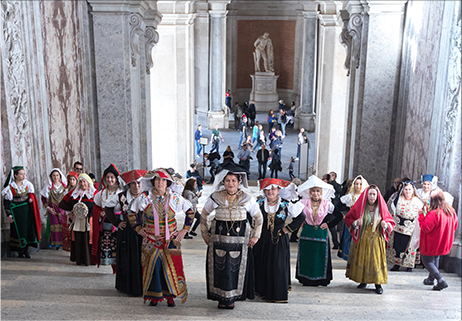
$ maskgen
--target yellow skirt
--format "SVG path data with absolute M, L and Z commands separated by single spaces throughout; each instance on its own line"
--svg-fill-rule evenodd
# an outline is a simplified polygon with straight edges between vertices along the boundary
M 352 241 L 345 276 L 358 283 L 387 284 L 386 244 L 379 224 L 374 232 L 371 225 L 364 229 L 358 242 Z

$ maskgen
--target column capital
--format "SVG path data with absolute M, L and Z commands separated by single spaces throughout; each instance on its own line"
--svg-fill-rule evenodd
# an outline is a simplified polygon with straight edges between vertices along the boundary
M 227 5 L 232 1 L 230 0 L 210 0 L 209 3 L 209 14 L 213 17 L 222 17 L 226 16 L 227 12 Z
M 308 19 L 317 19 L 318 17 L 318 13 L 320 12 L 316 11 L 303 11 L 302 13 L 305 20 Z
M 369 14 L 374 13 L 404 13 L 404 9 L 406 1 L 408 0 L 386 1 L 379 1 L 361 0 L 362 3 L 364 7 L 364 11 Z
M 100 13 L 110 13 L 125 12 L 138 13 L 143 16 L 145 15 L 146 11 L 151 10 L 156 10 L 157 1 L 135 0 L 87 0 L 91 7 L 93 13 L 99 12 Z

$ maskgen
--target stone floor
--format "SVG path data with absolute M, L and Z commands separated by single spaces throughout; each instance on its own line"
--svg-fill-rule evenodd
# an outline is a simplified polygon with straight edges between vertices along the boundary
M 344 277 L 346 262 L 333 256 L 334 279 L 328 287 L 302 287 L 294 277 L 297 245 L 291 244 L 292 287 L 287 304 L 266 303 L 259 300 L 236 302 L 236 309 L 229 311 L 216 309 L 217 303 L 206 299 L 205 282 L 205 259 L 206 247 L 201 238 L 197 237 L 183 242 L 183 258 L 189 294 L 187 302 L 183 304 L 177 303 L 177 307 L 169 308 L 164 301 L 156 307 L 145 305 L 140 297 L 128 297 L 114 289 L 115 278 L 109 266 L 91 266 L 85 267 L 76 265 L 69 261 L 69 254 L 63 251 L 43 250 L 32 254 L 32 260 L 15 258 L 3 259 L 1 263 L 1 320 L 149 320 L 330 320 L 461 320 L 461 279 L 455 274 L 443 274 L 450 287 L 440 292 L 431 290 L 431 287 L 423 285 L 422 281 L 426 276 L 426 270 L 416 269 L 412 272 L 389 272 L 389 284 L 384 285 L 384 295 L 376 295 L 371 284 L 367 289 L 356 289 L 357 284 Z

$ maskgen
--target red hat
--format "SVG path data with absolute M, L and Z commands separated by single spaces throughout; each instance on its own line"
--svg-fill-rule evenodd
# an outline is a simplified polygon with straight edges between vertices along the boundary
M 272 185 L 274 185 L 282 189 L 290 185 L 291 183 L 288 181 L 280 179 L 272 178 L 267 178 L 259 181 L 260 189 L 260 190 L 267 189 L 271 188 Z
M 134 181 L 138 181 L 148 172 L 145 170 L 131 170 L 120 175 L 122 181 L 121 184 L 123 185 L 127 185 Z
M 76 178 L 77 180 L 78 176 L 77 172 L 73 171 L 70 171 L 67 176 L 67 180 L 69 180 L 69 177 L 72 176 Z

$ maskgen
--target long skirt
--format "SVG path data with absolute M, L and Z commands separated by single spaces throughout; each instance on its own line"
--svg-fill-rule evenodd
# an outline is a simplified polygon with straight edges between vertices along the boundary
M 116 249 L 117 241 L 116 234 L 113 224 L 107 222 L 102 223 L 103 230 L 99 241 L 100 247 L 100 265 L 116 265 Z
M 363 232 L 358 242 L 353 242 L 350 249 L 350 253 L 346 269 L 346 276 L 358 283 L 388 284 L 387 283 L 386 243 L 379 225 L 374 232 L 371 226 L 368 226 Z
M 345 260 L 348 260 L 351 244 L 352 237 L 348 229 L 344 223 L 344 225 L 343 232 L 342 232 L 340 244 L 339 243 L 338 257 L 339 257 Z
M 291 286 L 290 269 L 290 249 L 289 236 L 285 234 L 280 235 L 276 241 L 272 240 L 270 231 L 264 229 L 259 240 L 255 245 L 253 251 L 254 255 L 255 275 L 255 291 L 262 299 L 273 302 L 288 302 L 288 292 Z
M 63 237 L 62 233 L 63 227 L 63 215 L 65 215 L 65 211 L 61 209 L 55 204 L 50 204 L 57 214 L 52 214 L 48 212 L 46 235 L 50 245 L 55 246 L 63 244 Z
M 28 201 L 15 203 L 11 202 L 10 207 L 14 222 L 10 224 L 10 250 L 19 252 L 27 246 L 31 244 L 35 244 L 38 243 L 37 231 L 34 214 L 29 205 Z
M 304 286 L 319 286 L 317 285 L 327 286 L 332 279 L 332 268 L 330 250 L 330 243 L 328 237 L 328 230 L 322 230 L 319 226 L 315 226 L 304 224 L 302 232 L 299 238 L 299 243 L 296 272 L 296 277 Z
M 254 286 L 254 278 L 253 255 L 252 251 L 248 246 L 250 235 L 250 226 L 247 220 L 232 222 L 213 220 L 211 228 L 211 236 L 209 246 L 207 252 L 206 273 L 207 283 L 207 299 L 219 301 L 222 304 L 231 305 L 234 301 L 252 299 L 255 297 Z
M 399 233 L 395 231 L 391 233 L 387 246 L 387 257 L 388 261 L 396 265 L 408 268 L 414 268 L 416 264 L 420 264 L 420 253 L 416 250 L 409 247 L 411 236 Z
M 134 296 L 139 296 L 143 295 L 142 284 L 141 249 L 142 239 L 133 229 L 128 223 L 127 225 L 123 230 L 119 229 L 117 233 L 117 266 L 116 283 L 115 287 L 118 291 Z
M 142 257 L 141 259 L 143 271 L 143 297 L 144 301 L 148 300 L 156 303 L 166 299 L 178 297 L 182 299 L 182 303 L 186 302 L 187 296 L 188 295 L 181 254 L 180 244 L 176 244 L 171 240 L 167 247 L 163 244 L 157 245 L 156 242 L 148 238 L 144 238 L 142 246 Z
M 75 260 L 77 265 L 85 265 L 87 266 L 91 264 L 90 253 L 91 255 L 91 248 L 89 242 L 89 231 L 81 232 L 74 231 L 75 239 Z
M 63 213 L 62 224 L 62 247 L 64 251 L 68 251 L 69 252 L 71 251 L 71 247 L 72 231 L 69 230 L 70 225 L 69 222 L 67 213 Z

